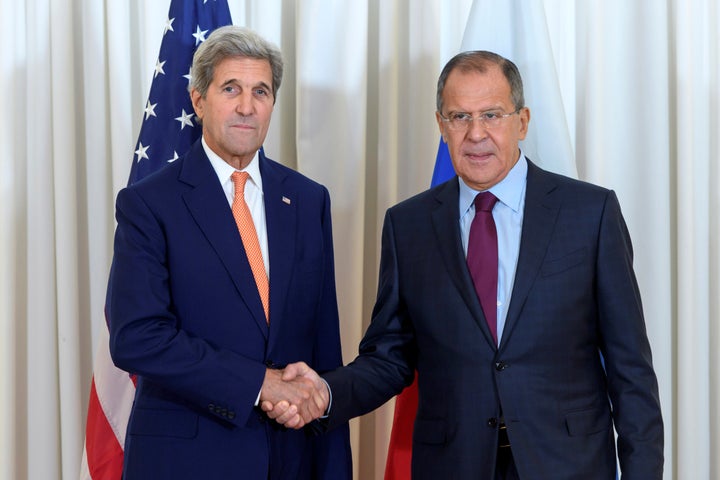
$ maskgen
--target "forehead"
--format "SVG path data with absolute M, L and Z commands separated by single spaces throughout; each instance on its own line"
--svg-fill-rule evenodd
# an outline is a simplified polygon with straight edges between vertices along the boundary
M 469 110 L 473 109 L 478 110 L 485 108 L 512 106 L 511 89 L 509 83 L 498 66 L 493 65 L 484 72 L 480 72 L 476 70 L 467 70 L 455 69 L 448 75 L 443 92 L 443 101 L 445 108 L 455 110 L 460 109 Z
M 233 80 L 248 83 L 259 83 L 263 82 L 270 86 L 272 82 L 272 71 L 269 60 L 246 57 L 228 57 L 218 62 L 215 67 L 213 77 L 213 82 L 222 84 Z

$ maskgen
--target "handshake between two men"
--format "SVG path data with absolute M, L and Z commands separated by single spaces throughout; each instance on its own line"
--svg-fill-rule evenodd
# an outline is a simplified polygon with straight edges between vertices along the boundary
M 329 406 L 330 398 L 329 388 L 316 372 L 303 361 L 287 365 L 283 370 L 267 369 L 260 395 L 260 405 L 262 409 L 269 417 L 288 428 L 299 429 L 325 414 Z

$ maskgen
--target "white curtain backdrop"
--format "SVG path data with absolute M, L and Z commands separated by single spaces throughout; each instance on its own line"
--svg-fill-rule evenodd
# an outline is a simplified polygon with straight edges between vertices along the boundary
M 94 351 L 98 348 L 114 226 L 114 196 L 126 182 L 170 0 L 0 0 L 0 91 L 5 95 L 0 127 L 0 479 L 78 479 Z M 520 4 L 543 4 L 579 178 L 616 189 L 634 242 L 635 260 L 660 387 L 666 433 L 665 479 L 720 480 L 720 184 L 720 7 L 717 0 L 513 0 Z M 326 184 L 332 195 L 337 275 L 345 361 L 353 359 L 374 300 L 381 224 L 385 208 L 429 186 L 439 135 L 434 121 L 435 83 L 442 66 L 460 47 L 473 0 L 229 0 L 234 23 L 253 28 L 280 46 L 288 65 L 266 145 L 268 155 Z M 392 413 L 392 403 L 351 424 L 356 479 L 382 479 Z

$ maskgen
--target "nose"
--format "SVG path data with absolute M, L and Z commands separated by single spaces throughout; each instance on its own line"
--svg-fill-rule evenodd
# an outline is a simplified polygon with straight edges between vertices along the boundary
M 238 96 L 235 110 L 238 114 L 243 116 L 247 116 L 253 114 L 253 109 L 252 96 L 250 92 L 244 92 Z
M 487 136 L 488 131 L 483 122 L 480 118 L 474 118 L 469 124 L 466 136 L 470 139 L 475 141 L 479 141 L 483 139 Z

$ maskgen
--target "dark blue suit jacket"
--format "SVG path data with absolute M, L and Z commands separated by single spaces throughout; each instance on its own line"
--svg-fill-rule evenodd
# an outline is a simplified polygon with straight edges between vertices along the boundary
M 500 347 L 496 347 L 486 323 L 465 262 L 458 221 L 458 182 L 457 178 L 396 205 L 387 212 L 383 232 L 378 294 L 371 324 L 360 346 L 360 355 L 349 366 L 324 375 L 334 394 L 329 426 L 378 407 L 412 381 L 415 368 L 418 373 L 419 401 L 413 440 L 412 479 L 494 479 L 499 419 L 503 415 L 520 477 L 525 480 L 611 480 L 615 478 L 615 446 L 613 424 L 618 432 L 617 446 L 624 479 L 660 480 L 663 468 L 663 425 L 640 297 L 633 270 L 631 242 L 614 192 L 547 172 L 529 163 L 523 225 L 514 287 Z M 605 370 L 599 352 L 605 356 Z
M 211 479 L 335 479 L 352 478 L 348 426 L 321 436 L 281 428 L 254 406 L 263 381 L 266 366 L 279 366 L 302 360 L 322 372 L 342 365 L 335 283 L 329 194 L 322 186 L 260 154 L 270 262 L 270 321 L 267 325 L 261 302 L 231 210 L 212 167 L 199 140 L 185 157 L 119 193 L 116 207 L 118 224 L 107 298 L 111 356 L 118 367 L 137 375 L 136 395 L 127 431 L 124 478 Z

